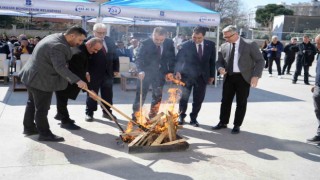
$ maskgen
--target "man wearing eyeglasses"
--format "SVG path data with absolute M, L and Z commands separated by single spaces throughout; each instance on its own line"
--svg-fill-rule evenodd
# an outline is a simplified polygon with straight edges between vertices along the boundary
M 101 50 L 97 53 L 92 55 L 91 59 L 88 63 L 88 73 L 90 81 L 89 85 L 89 89 L 93 91 L 98 94 L 100 90 L 101 97 L 110 104 L 113 104 L 113 77 L 119 75 L 119 58 L 116 52 L 116 46 L 114 41 L 110 37 L 106 36 L 107 32 L 107 28 L 105 24 L 101 23 L 96 23 L 93 27 L 93 36 L 103 40 L 103 46 Z M 86 115 L 85 120 L 89 122 L 93 121 L 93 117 L 94 113 L 97 109 L 97 102 L 88 95 L 86 102 Z M 106 107 L 113 117 L 110 117 L 107 112 L 103 111 L 103 117 L 112 120 L 112 118 L 117 118 L 113 115 L 109 106 Z
M 220 74 L 224 75 L 222 98 L 220 112 L 220 122 L 211 129 L 218 130 L 223 128 L 227 128 L 231 112 L 232 103 L 235 95 L 237 104 L 234 120 L 234 126 L 231 132 L 232 134 L 236 134 L 240 133 L 240 126 L 241 126 L 245 116 L 247 104 L 247 100 L 250 91 L 250 87 L 256 87 L 258 83 L 259 78 L 261 77 L 265 62 L 257 44 L 254 42 L 250 42 L 239 36 L 237 32 L 237 27 L 230 25 L 222 30 L 224 39 L 228 42 L 221 45 L 221 47 L 216 64 L 216 67 Z

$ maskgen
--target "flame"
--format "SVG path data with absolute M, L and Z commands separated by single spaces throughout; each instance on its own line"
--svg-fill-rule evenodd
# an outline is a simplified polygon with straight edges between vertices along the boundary
M 146 116 L 146 111 L 143 109 L 140 111 L 135 112 L 134 115 L 137 119 L 137 123 L 149 129 L 152 128 L 152 132 L 160 135 L 163 132 L 167 130 L 169 126 L 168 121 L 168 116 L 172 119 L 174 127 L 174 130 L 177 130 L 178 126 L 178 121 L 179 113 L 174 109 L 175 105 L 179 100 L 180 98 L 181 90 L 178 88 L 169 88 L 168 91 L 169 97 L 167 101 L 162 104 L 165 106 L 164 114 L 158 122 L 153 128 L 150 126 L 154 125 L 154 122 L 150 122 L 148 118 Z M 134 127 L 132 122 L 129 122 L 126 129 L 125 133 L 130 133 L 134 131 L 142 131 L 139 128 L 135 130 L 133 129 Z M 134 136 L 129 135 L 125 135 L 125 137 L 123 137 L 123 141 L 126 142 L 130 142 L 134 140 Z M 161 103 L 157 104 L 155 108 L 159 109 L 160 104 Z

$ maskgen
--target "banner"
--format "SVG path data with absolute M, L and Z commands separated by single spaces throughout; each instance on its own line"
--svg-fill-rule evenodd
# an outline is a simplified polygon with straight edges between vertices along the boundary
M 98 4 L 88 2 L 80 1 L 67 1 L 36 0 L 0 0 L 0 10 L 7 10 L 21 12 L 47 13 L 54 13 L 67 14 L 79 16 L 98 16 L 99 8 Z

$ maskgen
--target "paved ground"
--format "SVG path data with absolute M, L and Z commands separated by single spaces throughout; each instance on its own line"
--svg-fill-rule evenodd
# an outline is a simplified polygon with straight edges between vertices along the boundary
M 305 140 L 315 134 L 317 124 L 313 110 L 311 87 L 304 85 L 302 80 L 295 85 L 291 84 L 291 76 L 286 75 L 282 80 L 275 77 L 269 78 L 264 70 L 264 77 L 260 80 L 258 88 L 251 90 L 246 117 L 240 134 L 236 135 L 230 134 L 232 123 L 227 130 L 212 131 L 210 127 L 218 122 L 221 94 L 221 84 L 217 87 L 210 86 L 207 90 L 207 95 L 198 119 L 202 127 L 197 128 L 187 125 L 178 133 L 187 139 L 191 147 L 185 152 L 161 153 L 127 154 L 122 146 L 117 144 L 118 131 L 114 123 L 101 117 L 101 110 L 97 111 L 95 115 L 96 121 L 89 123 L 84 121 L 85 95 L 81 95 L 77 101 L 71 101 L 69 107 L 71 116 L 83 128 L 78 131 L 70 131 L 60 128 L 57 121 L 52 118 L 56 114 L 54 98 L 48 115 L 51 129 L 54 133 L 63 137 L 67 140 L 61 143 L 43 142 L 37 142 L 37 136 L 26 137 L 22 135 L 22 122 L 27 96 L 26 92 L 12 92 L 11 85 L 7 86 L 1 85 L 0 90 L 0 139 L 2 143 L 0 151 L 0 179 L 6 180 L 53 179 L 148 179 L 172 179 L 176 180 L 191 179 L 319 179 L 320 159 L 320 150 L 313 145 L 307 144 Z M 131 108 L 135 92 L 122 92 L 118 84 L 114 86 L 114 105 L 128 115 L 131 115 Z M 119 114 L 115 113 L 118 117 L 121 124 L 125 127 L 126 121 Z M 146 107 L 150 107 L 150 95 L 149 93 Z M 309 72 L 314 75 L 314 65 Z M 314 83 L 314 78 L 309 82 Z

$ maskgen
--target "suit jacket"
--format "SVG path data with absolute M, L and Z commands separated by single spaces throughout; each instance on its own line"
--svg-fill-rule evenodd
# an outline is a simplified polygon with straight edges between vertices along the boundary
M 111 38 L 106 36 L 104 40 L 107 46 L 107 53 L 105 53 L 103 49 L 102 49 L 95 54 L 92 55 L 90 60 L 88 63 L 88 71 L 90 74 L 91 81 L 90 84 L 91 84 L 99 80 L 103 79 L 107 77 L 109 78 L 113 78 L 114 74 L 114 72 L 119 72 L 119 58 L 116 51 L 116 47 L 115 43 Z
M 120 58 L 120 56 L 129 57 L 131 63 L 132 61 L 132 54 L 130 50 L 126 48 L 125 48 L 121 50 L 118 48 L 117 48 L 116 52 L 117 50 L 117 54 Z
M 244 79 L 250 84 L 251 82 L 251 78 L 254 77 L 261 77 L 262 73 L 265 63 L 264 59 L 260 51 L 258 46 L 255 42 L 251 41 L 244 40 L 243 38 L 240 38 L 240 42 L 238 51 L 239 55 L 238 65 L 240 70 L 240 72 Z M 225 43 L 221 45 L 221 48 L 219 52 L 218 59 L 216 63 L 216 67 L 217 69 L 222 68 L 228 69 L 232 46 L 231 43 Z M 224 78 L 226 77 L 225 75 Z
M 166 38 L 164 42 L 163 43 L 163 47 L 161 57 L 158 55 L 158 51 L 156 46 L 151 38 L 150 38 L 141 42 L 137 50 L 136 58 L 135 62 L 136 62 L 138 72 L 144 71 L 146 75 L 156 77 L 160 77 L 157 75 L 165 75 L 165 74 L 174 72 L 175 56 L 174 48 L 172 40 Z
M 72 84 L 77 82 L 81 79 L 74 74 L 68 69 L 66 65 L 68 60 L 71 60 L 72 54 L 70 46 L 62 33 L 52 34 L 53 35 L 48 36 L 39 42 L 35 48 L 31 57 L 21 70 L 19 76 L 24 84 L 31 87 L 44 91 L 49 92 L 62 90 L 67 87 L 68 82 Z
M 211 41 L 207 40 L 204 40 L 203 45 L 203 53 L 201 61 L 200 58 L 199 60 L 195 42 L 192 40 L 188 40 L 183 43 L 177 55 L 177 62 L 176 66 L 175 71 L 180 73 L 185 81 L 194 80 L 196 80 L 197 77 L 201 76 L 204 81 L 208 83 L 209 77 L 214 78 L 215 76 L 215 62 L 216 56 L 215 43 Z
M 68 68 L 75 74 L 83 81 L 87 83 L 88 83 L 87 79 L 86 78 L 86 74 L 88 66 L 88 61 L 90 57 L 89 51 L 88 53 L 85 43 L 76 48 L 74 54 L 71 59 L 72 60 L 68 61 Z M 80 89 L 77 84 L 71 84 L 69 83 L 66 89 L 62 90 L 64 94 L 65 95 L 69 98 L 75 100 L 77 97 L 80 91 Z

